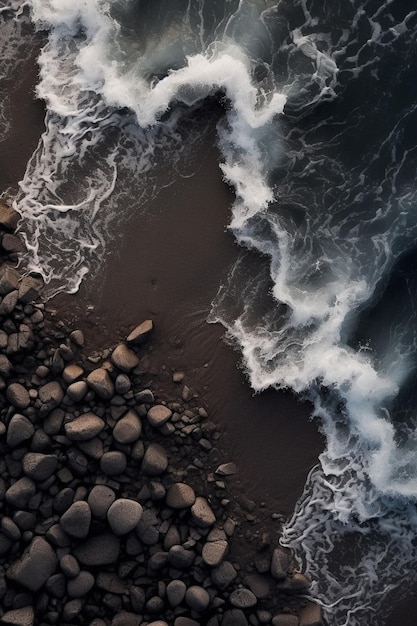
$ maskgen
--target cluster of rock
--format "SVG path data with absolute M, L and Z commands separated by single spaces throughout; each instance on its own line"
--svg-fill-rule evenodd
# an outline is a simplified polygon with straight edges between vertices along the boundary
M 218 432 L 177 372 L 173 376 L 173 397 L 177 388 L 179 397 L 171 402 L 160 402 L 152 390 L 141 385 L 141 353 L 154 325 L 148 320 L 138 326 L 101 361 L 93 364 L 83 353 L 83 332 L 47 331 L 44 305 L 37 300 L 39 284 L 33 277 L 24 277 L 5 263 L 0 268 L 0 624 L 19 626 L 49 625 L 132 626 L 240 626 L 268 624 L 275 626 L 317 626 L 322 623 L 318 606 L 302 599 L 311 583 L 295 569 L 291 554 L 264 534 L 258 542 L 248 572 L 233 555 L 233 545 L 241 524 L 227 489 L 228 477 L 237 471 L 232 463 L 218 463 L 211 467 Z M 257 514 L 251 509 L 246 521 L 254 522 Z

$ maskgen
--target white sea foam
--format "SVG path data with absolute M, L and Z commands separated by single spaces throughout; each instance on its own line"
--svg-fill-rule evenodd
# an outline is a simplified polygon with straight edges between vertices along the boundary
M 404 141 L 415 121 L 416 107 L 411 98 L 387 115 L 388 95 L 377 90 L 387 66 L 378 61 L 398 41 L 406 51 L 413 37 L 414 15 L 392 17 L 387 2 L 376 13 L 351 1 L 338 28 L 332 23 L 339 15 L 312 15 L 305 2 L 296 3 L 303 19 L 293 27 L 296 17 L 279 14 L 286 7 L 243 2 L 212 31 L 204 31 L 204 2 L 195 7 L 196 36 L 190 36 L 190 11 L 157 39 L 138 43 L 111 11 L 119 5 L 102 0 L 31 0 L 34 23 L 49 30 L 49 39 L 39 58 L 41 78 L 37 93 L 47 104 L 46 130 L 26 172 L 17 206 L 24 218 L 21 228 L 29 249 L 28 268 L 41 272 L 53 291 L 77 289 L 84 275 L 103 258 L 114 223 L 139 207 L 126 199 L 131 194 L 145 201 L 148 194 L 156 194 L 159 182 L 151 173 L 164 154 L 179 164 L 184 148 L 178 128 L 184 114 L 210 96 L 218 95 L 226 103 L 224 118 L 217 129 L 224 178 L 237 191 L 230 227 L 240 245 L 262 254 L 269 261 L 270 294 L 262 293 L 265 282 L 257 277 L 239 282 L 238 267 L 231 272 L 232 285 L 221 288 L 211 319 L 222 320 L 242 350 L 245 367 L 254 390 L 289 388 L 311 400 L 328 444 L 286 531 L 284 541 L 305 556 L 305 566 L 313 577 L 315 594 L 328 609 L 330 624 L 362 625 L 366 613 L 387 588 L 399 583 L 402 568 L 412 568 L 417 559 L 412 539 L 416 530 L 417 468 L 414 452 L 416 425 L 412 415 L 405 424 L 397 424 L 395 409 L 397 397 L 411 371 L 417 343 L 401 320 L 390 325 L 384 347 L 378 351 L 365 350 L 351 339 L 360 311 L 377 301 L 397 258 L 414 243 L 417 230 L 413 146 Z M 360 547 L 355 567 L 331 561 L 332 550 L 354 534 Z M 372 101 L 356 99 L 354 107 L 337 109 L 345 90 L 351 99 L 363 75 L 376 89 Z M 187 55 L 181 45 L 168 66 L 173 41 L 181 40 L 181 26 L 193 52 Z M 229 302 L 239 291 L 245 297 L 240 314 Z M 259 303 L 268 300 L 266 314 Z M 123 11 L 134 6 L 125 1 Z M 334 100 L 335 109 L 324 109 Z

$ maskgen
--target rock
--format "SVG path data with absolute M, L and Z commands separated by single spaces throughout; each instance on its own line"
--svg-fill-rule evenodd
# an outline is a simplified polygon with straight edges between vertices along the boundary
M 69 398 L 75 402 L 80 402 L 84 398 L 88 391 L 88 384 L 84 381 L 76 381 L 68 386 L 66 392 Z
M 221 626 L 248 626 L 248 622 L 244 613 L 241 609 L 231 609 L 233 610 L 228 610 L 224 612 L 223 617 L 221 622 Z
M 116 496 L 113 490 L 109 487 L 105 485 L 95 485 L 88 496 L 88 502 L 93 516 L 99 519 L 105 519 L 109 508 L 116 499 Z
M 142 424 L 136 412 L 131 408 L 116 424 L 113 429 L 113 436 L 116 441 L 123 444 L 129 444 L 135 442 L 140 436 L 142 432 Z
M 11 485 L 5 494 L 5 498 L 8 504 L 18 509 L 24 509 L 28 507 L 29 502 L 36 492 L 36 486 L 33 480 L 26 476 L 21 478 Z
M 283 581 L 278 583 L 276 587 L 278 591 L 283 591 L 289 593 L 301 593 L 306 591 L 311 587 L 311 582 L 309 578 L 298 572 L 296 572 L 289 576 Z
M 306 606 L 301 609 L 299 613 L 299 626 L 322 626 L 323 623 L 322 618 L 322 612 L 321 607 L 317 604 L 313 602 L 307 602 Z
M 289 614 L 281 614 L 274 616 L 272 619 L 272 626 L 299 626 L 299 620 L 297 616 Z
M 89 566 L 100 566 L 113 564 L 117 562 L 120 550 L 120 539 L 110 532 L 92 536 L 76 546 L 73 550 L 73 554 L 82 565 Z
M 0 315 L 10 315 L 14 309 L 17 303 L 18 297 L 18 290 L 13 290 L 4 296 L 0 303 Z
M 21 277 L 18 271 L 11 267 L 7 265 L 0 265 L 0 295 L 3 296 L 12 291 L 18 289 L 19 283 Z
M 63 378 L 66 383 L 71 384 L 78 380 L 84 373 L 83 368 L 78 365 L 74 363 L 70 363 L 64 368 L 62 375 Z
M 12 364 L 5 354 L 0 354 L 0 376 L 7 378 L 11 375 L 13 368 Z
M 274 550 L 272 555 L 270 571 L 272 576 L 277 580 L 283 580 L 287 577 L 291 564 L 292 559 L 290 551 L 286 548 L 280 546 Z
M 73 503 L 61 517 L 60 524 L 65 532 L 72 537 L 80 539 L 87 537 L 90 528 L 91 520 L 91 510 L 87 502 L 81 500 Z
M 49 411 L 57 407 L 61 402 L 64 396 L 64 393 L 61 386 L 58 381 L 54 381 L 46 384 L 39 388 L 39 398 L 43 405 L 45 405 Z
M 168 559 L 171 565 L 176 568 L 182 570 L 189 569 L 194 561 L 195 557 L 194 553 L 190 550 L 185 549 L 182 545 L 175 545 L 168 551 Z
M 244 578 L 245 583 L 255 595 L 259 600 L 268 596 L 271 590 L 270 585 L 267 579 L 259 574 L 251 574 Z
M 197 497 L 194 504 L 191 508 L 192 517 L 196 525 L 203 527 L 208 527 L 212 525 L 216 522 L 216 518 L 213 512 L 206 499 L 202 497 Z
M 85 441 L 91 439 L 101 432 L 105 426 L 105 422 L 99 417 L 93 413 L 86 413 L 73 420 L 65 423 L 64 427 L 66 436 L 73 441 Z
M 7 444 L 12 448 L 18 446 L 22 443 L 29 440 L 33 435 L 35 433 L 35 429 L 32 423 L 24 415 L 16 414 L 12 416 L 7 429 Z
M 228 561 L 223 561 L 218 567 L 212 570 L 211 574 L 211 578 L 214 584 L 217 588 L 221 590 L 225 590 L 235 579 L 237 575 L 237 572 L 233 565 Z
M 62 571 L 67 578 L 71 579 L 76 577 L 80 572 L 80 567 L 77 561 L 73 555 L 69 554 L 65 554 L 65 555 L 61 557 L 59 564 Z
M 143 404 L 153 404 L 154 402 L 154 396 L 153 392 L 149 389 L 144 389 L 135 394 L 135 397 L 138 403 Z
M 231 593 L 229 597 L 229 601 L 235 608 L 246 609 L 253 607 L 257 604 L 257 599 L 253 592 L 246 588 L 238 588 Z
M 32 606 L 26 606 L 24 607 L 8 611 L 0 618 L 0 624 L 7 626 L 33 626 L 35 618 L 34 611 Z
M 193 489 L 188 485 L 184 483 L 175 483 L 170 486 L 167 492 L 166 499 L 166 504 L 170 507 L 176 509 L 182 509 L 191 507 L 194 503 L 196 499 L 195 493 Z
M 129 378 L 126 374 L 120 374 L 116 377 L 115 384 L 115 389 L 116 393 L 120 394 L 124 394 L 128 392 L 131 388 L 131 382 Z
M 234 462 L 230 462 L 222 464 L 216 469 L 215 473 L 224 476 L 228 476 L 236 474 L 238 471 L 237 467 Z
M 83 601 L 78 598 L 69 601 L 63 606 L 62 616 L 65 622 L 72 622 L 77 618 L 81 611 L 83 606 Z
M 196 612 L 200 613 L 206 610 L 208 606 L 210 601 L 210 597 L 207 591 L 202 587 L 198 585 L 191 585 L 187 590 L 185 596 L 185 601 L 188 606 Z
M 100 465 L 101 471 L 105 474 L 109 476 L 113 476 L 118 475 L 123 473 L 126 468 L 127 464 L 126 456 L 123 452 L 119 451 L 110 451 L 103 454 L 100 461 Z
M 164 448 L 158 444 L 151 443 L 146 450 L 142 461 L 141 470 L 146 476 L 157 476 L 165 472 L 168 466 L 168 458 Z
M 32 302 L 38 298 L 41 290 L 43 286 L 43 281 L 39 279 L 32 276 L 25 276 L 19 281 L 18 298 L 20 303 L 25 304 Z
M 25 475 L 37 482 L 41 482 L 52 476 L 56 470 L 58 465 L 58 459 L 56 455 L 33 452 L 28 452 L 23 458 L 22 466 Z
M 15 583 L 25 587 L 33 592 L 39 591 L 55 570 L 58 561 L 55 552 L 46 540 L 39 536 L 34 538 L 29 546 L 24 552 L 21 558 L 10 566 L 6 573 L 7 577 Z
M 111 359 L 115 366 L 123 372 L 129 373 L 133 369 L 139 364 L 139 359 L 133 350 L 132 350 L 122 343 L 117 346 L 114 350 L 111 355 Z
M 24 252 L 25 248 L 20 238 L 13 234 L 9 233 L 5 233 L 1 239 L 1 245 L 4 250 L 7 254 L 20 253 Z
M 2 201 L 0 201 L 0 226 L 4 229 L 14 233 L 18 225 L 19 221 L 21 217 L 19 213 Z
M 95 578 L 90 572 L 86 571 L 81 571 L 78 575 L 67 582 L 67 592 L 69 597 L 74 598 L 80 598 L 87 594 L 94 586 L 95 582 Z
M 216 567 L 220 565 L 224 558 L 228 550 L 228 545 L 227 541 L 223 540 L 217 541 L 207 541 L 204 545 L 202 551 L 202 558 L 205 563 L 211 567 Z
M 27 408 L 30 404 L 30 397 L 28 392 L 24 386 L 19 383 L 13 383 L 8 386 L 6 393 L 7 400 L 15 407 L 22 410 Z
M 151 426 L 155 428 L 159 428 L 169 420 L 172 416 L 172 412 L 169 408 L 164 405 L 154 405 L 148 410 L 147 414 L 147 418 L 148 422 Z
M 77 346 L 82 347 L 84 344 L 84 335 L 82 331 L 78 329 L 73 331 L 70 334 L 70 338 L 71 342 Z
M 153 329 L 153 324 L 152 320 L 146 320 L 140 324 L 133 329 L 126 339 L 128 343 L 137 344 L 141 344 L 145 342 L 148 338 Z
M 113 396 L 114 392 L 114 386 L 106 369 L 102 368 L 97 368 L 91 372 L 87 377 L 87 382 L 90 387 L 101 399 L 105 400 L 109 400 Z
M 185 584 L 182 580 L 173 580 L 169 582 L 166 589 L 167 599 L 171 607 L 174 608 L 181 604 L 185 596 L 186 588 Z
M 198 622 L 193 619 L 184 616 L 180 616 L 176 618 L 174 622 L 174 626 L 201 626 L 199 621 Z
M 142 617 L 134 613 L 122 610 L 121 612 L 114 616 L 111 622 L 111 626 L 139 626 L 142 622 Z M 149 622 L 147 626 L 150 626 Z
M 126 535 L 136 527 L 141 518 L 143 510 L 141 505 L 134 500 L 123 498 L 119 498 L 112 503 L 107 512 L 107 520 L 113 532 L 119 536 Z

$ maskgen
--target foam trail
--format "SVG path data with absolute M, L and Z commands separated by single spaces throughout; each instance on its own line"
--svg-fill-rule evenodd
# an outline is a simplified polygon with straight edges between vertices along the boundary
M 312 402 L 328 444 L 287 529 L 283 540 L 305 557 L 305 563 L 332 626 L 370 624 L 377 599 L 401 581 L 402 572 L 414 568 L 417 557 L 412 539 L 416 532 L 415 503 L 417 498 L 416 413 L 406 394 L 413 377 L 417 351 L 417 318 L 410 298 L 397 310 L 391 311 L 386 292 L 398 260 L 415 245 L 417 230 L 415 174 L 417 167 L 415 57 L 416 11 L 398 0 L 321 3 L 314 0 L 288 2 L 161 2 L 31 0 L 32 18 L 38 28 L 48 29 L 48 40 L 39 59 L 41 79 L 37 92 L 47 105 L 46 130 L 25 174 L 17 206 L 24 218 L 20 227 L 29 247 L 28 267 L 43 274 L 51 292 L 77 289 L 83 276 L 101 263 L 118 222 L 145 208 L 147 199 L 158 193 L 157 167 L 167 162 L 165 184 L 192 167 L 190 144 L 183 141 L 185 130 L 196 141 L 204 130 L 189 123 L 208 98 L 217 98 L 225 108 L 217 129 L 224 179 L 237 191 L 230 227 L 239 245 L 263 257 L 270 279 L 251 276 L 250 252 L 232 269 L 230 285 L 221 287 L 210 321 L 222 321 L 241 350 L 248 375 L 254 390 L 289 388 Z M 384 302 L 383 323 L 365 324 L 364 311 Z M 354 565 L 341 555 L 353 533 L 359 547 Z

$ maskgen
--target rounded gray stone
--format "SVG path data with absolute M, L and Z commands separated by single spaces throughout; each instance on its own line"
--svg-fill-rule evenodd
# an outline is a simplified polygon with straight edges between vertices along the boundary
M 210 597 L 207 591 L 202 587 L 198 585 L 191 585 L 187 590 L 185 596 L 185 600 L 186 604 L 196 612 L 200 613 L 206 610 L 208 606 L 210 601 Z
M 19 383 L 13 383 L 7 387 L 6 396 L 8 401 L 14 406 L 19 409 L 25 409 L 29 406 L 30 402 L 30 397 L 28 392 L 24 386 Z
M 103 368 L 97 368 L 91 372 L 87 377 L 87 382 L 90 387 L 101 399 L 108 400 L 113 396 L 114 390 L 114 386 L 108 372 Z
M 60 567 L 62 571 L 67 578 L 75 578 L 80 572 L 80 567 L 77 560 L 72 554 L 66 554 L 60 558 Z
M 40 590 L 47 580 L 54 573 L 57 563 L 57 558 L 55 552 L 47 541 L 43 538 L 38 536 L 34 538 L 19 560 L 12 564 L 6 573 L 7 577 L 14 582 L 25 587 L 31 591 L 35 592 Z
M 37 482 L 41 482 L 52 476 L 56 470 L 58 465 L 58 459 L 56 455 L 45 454 L 34 452 L 28 452 L 23 458 L 22 467 L 25 475 Z
M 188 550 L 181 545 L 175 545 L 170 548 L 168 555 L 168 559 L 171 565 L 176 568 L 181 570 L 185 570 L 189 568 L 193 563 L 195 558 L 195 554 L 190 550 Z
M 98 566 L 114 564 L 118 561 L 120 550 L 120 539 L 112 533 L 106 533 L 99 535 L 95 535 L 87 539 L 74 547 L 72 551 L 74 555 L 81 564 L 87 566 Z
M 75 402 L 80 402 L 84 398 L 88 391 L 88 384 L 84 381 L 75 381 L 68 386 L 66 392 L 69 398 Z
M 95 582 L 95 578 L 90 572 L 86 571 L 81 571 L 78 575 L 67 582 L 67 592 L 69 597 L 74 598 L 80 598 L 86 595 L 94 586 Z
M 185 583 L 181 580 L 173 580 L 167 585 L 166 592 L 167 598 L 169 603 L 172 608 L 179 606 L 183 600 L 185 596 L 186 590 L 187 588 Z
M 191 514 L 195 524 L 201 527 L 207 527 L 211 526 L 216 522 L 216 518 L 210 506 L 205 498 L 201 497 L 197 497 L 194 503 L 191 508 Z
M 205 563 L 211 567 L 216 567 L 220 565 L 228 551 L 228 545 L 227 541 L 223 540 L 219 540 L 217 541 L 209 541 L 204 544 L 202 551 L 202 558 Z
M 165 472 L 168 466 L 168 457 L 163 447 L 155 443 L 151 443 L 146 450 L 142 461 L 141 470 L 146 476 L 157 476 Z
M 0 620 L 1 624 L 5 626 L 34 626 L 35 617 L 34 610 L 32 606 L 26 606 L 21 608 L 15 609 L 5 612 Z
M 277 614 L 279 615 L 275 615 L 272 619 L 272 626 L 299 626 L 299 620 L 297 616 L 288 614 Z
M 121 536 L 127 534 L 135 528 L 139 522 L 141 518 L 143 510 L 142 506 L 137 502 L 135 500 L 123 498 L 119 498 L 112 503 L 107 512 L 107 520 L 112 530 L 116 535 Z
M 120 343 L 114 350 L 111 355 L 111 359 L 118 369 L 119 369 L 123 372 L 129 372 L 136 367 L 139 363 L 139 359 L 134 351 L 128 348 L 126 344 Z
M 233 565 L 228 561 L 223 561 L 220 565 L 212 570 L 211 574 L 211 578 L 213 583 L 218 589 L 223 590 L 227 588 L 235 579 L 237 576 L 237 572 Z
M 257 598 L 253 592 L 246 588 L 237 588 L 230 594 L 229 599 L 230 603 L 236 608 L 243 609 L 247 609 L 253 607 L 257 604 Z
M 126 468 L 127 464 L 126 456 L 123 452 L 119 451 L 111 451 L 104 453 L 100 460 L 100 465 L 101 471 L 105 474 L 109 476 L 119 475 L 123 473 Z
M 34 482 L 31 478 L 24 476 L 11 485 L 7 490 L 5 494 L 5 498 L 8 504 L 18 509 L 23 509 L 27 508 L 29 502 L 36 492 L 36 486 Z
M 191 507 L 194 503 L 196 499 L 195 492 L 190 486 L 185 483 L 179 483 L 175 483 L 169 487 L 166 497 L 166 504 L 170 507 L 176 509 L 182 509 Z
M 91 522 L 91 510 L 88 503 L 81 500 L 73 503 L 60 518 L 60 525 L 65 532 L 72 537 L 82 539 L 88 536 Z
M 172 416 L 172 412 L 169 408 L 164 405 L 154 405 L 148 410 L 147 414 L 147 418 L 148 422 L 151 426 L 155 428 L 159 428 L 169 420 Z
M 42 403 L 47 406 L 49 410 L 57 407 L 61 402 L 64 396 L 64 393 L 61 386 L 58 381 L 53 381 L 46 384 L 39 388 L 39 398 Z
M 99 519 L 105 519 L 107 515 L 107 512 L 112 503 L 116 500 L 116 494 L 111 488 L 105 485 L 95 485 L 88 496 L 88 502 L 93 516 Z
M 127 393 L 131 388 L 131 382 L 129 378 L 126 374 L 120 374 L 116 377 L 115 384 L 115 389 L 116 393 L 121 394 Z
M 11 447 L 15 447 L 28 440 L 33 436 L 35 429 L 33 425 L 28 418 L 24 416 L 19 414 L 12 415 L 12 417 L 8 425 L 7 430 L 7 444 Z
M 113 437 L 118 443 L 125 444 L 129 444 L 135 442 L 140 437 L 142 430 L 142 424 L 136 412 L 131 408 L 115 425 L 113 429 Z
M 101 432 L 105 426 L 105 422 L 99 417 L 93 413 L 89 412 L 82 415 L 71 421 L 66 422 L 64 426 L 66 436 L 72 441 L 85 441 L 91 439 Z

